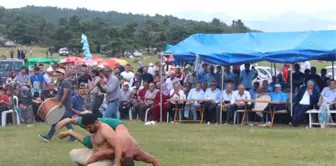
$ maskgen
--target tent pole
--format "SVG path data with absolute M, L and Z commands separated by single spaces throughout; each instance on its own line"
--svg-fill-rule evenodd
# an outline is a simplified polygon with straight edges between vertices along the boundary
M 276 67 L 276 63 L 274 63 L 274 70 L 275 76 L 277 76 Z
M 290 80 L 289 84 L 290 88 L 290 104 L 291 118 L 293 115 L 293 88 L 292 84 L 293 76 L 292 78 L 293 71 L 294 67 L 293 69 L 293 64 L 291 64 L 290 70 L 291 68 L 290 73 Z
M 335 77 L 335 72 L 334 69 L 335 71 L 334 65 L 334 61 L 332 61 L 332 79 L 336 78 Z
M 160 105 L 161 103 L 160 112 L 160 121 L 162 124 L 162 118 L 163 120 L 162 115 L 162 108 L 163 110 L 162 106 L 163 108 L 162 95 L 163 91 L 162 93 L 163 88 L 162 90 L 163 80 L 163 70 L 162 72 L 163 64 L 162 66 L 163 62 L 163 54 L 161 54 L 160 57 L 160 66 L 159 64 L 160 68 L 159 70 L 160 72 L 160 80 L 161 84 L 160 89 Z
M 222 73 L 221 82 L 222 82 L 221 85 L 221 92 L 225 91 L 224 90 L 224 66 L 222 66 L 222 71 L 221 75 Z M 220 110 L 220 124 L 222 124 L 222 118 L 223 104 L 223 95 L 221 95 L 221 100 L 220 105 L 221 103 Z

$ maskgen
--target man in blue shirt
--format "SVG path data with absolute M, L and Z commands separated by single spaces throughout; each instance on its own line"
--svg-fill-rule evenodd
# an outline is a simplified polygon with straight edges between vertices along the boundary
M 286 104 L 288 100 L 288 95 L 285 93 L 281 91 L 281 86 L 280 84 L 276 84 L 274 85 L 275 91 L 270 93 L 269 94 L 269 95 L 271 98 L 272 103 L 268 105 L 268 107 L 264 110 L 267 111 L 271 110 L 273 111 L 282 110 L 286 109 Z
M 35 67 L 34 70 L 34 74 L 30 76 L 30 79 L 31 85 L 34 85 L 34 82 L 38 82 L 40 86 L 40 90 L 43 91 L 44 91 L 46 86 L 45 83 L 44 78 L 42 74 L 40 74 L 40 69 L 39 67 Z
M 250 68 L 250 64 L 245 64 L 245 69 L 241 71 L 240 76 L 240 83 L 244 85 L 246 90 L 248 91 L 249 90 L 252 88 L 252 83 L 253 79 L 257 77 L 258 73 L 254 70 L 251 70 Z
M 71 99 L 72 103 L 72 110 L 75 114 L 80 115 L 82 111 L 83 112 L 84 110 L 84 105 L 85 99 L 81 96 L 83 95 L 82 90 L 81 88 L 74 97 L 73 95 Z

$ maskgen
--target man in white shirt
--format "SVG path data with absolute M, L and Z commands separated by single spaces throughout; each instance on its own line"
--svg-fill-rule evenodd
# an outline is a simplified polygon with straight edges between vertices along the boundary
M 216 123 L 216 113 L 217 105 L 219 104 L 221 97 L 221 91 L 217 88 L 217 84 L 216 81 L 211 81 L 210 84 L 210 88 L 207 89 L 204 96 L 205 99 L 211 100 L 212 101 L 205 102 L 204 105 L 205 120 L 208 124 L 212 123 Z
M 154 69 L 154 64 L 152 63 L 149 64 L 148 73 L 151 74 L 154 78 L 155 67 Z
M 125 79 L 125 82 L 128 82 L 128 84 L 133 77 L 134 77 L 134 74 L 135 73 L 131 72 L 131 67 L 128 63 L 125 67 L 125 71 L 122 72 L 121 75 L 123 78 L 124 81 Z
M 184 118 L 187 119 L 189 118 L 189 112 L 191 111 L 193 115 L 193 120 L 195 120 L 197 119 L 197 115 L 196 111 L 200 105 L 200 102 L 195 101 L 193 102 L 187 102 L 186 106 L 185 107 L 184 114 Z M 196 88 L 191 89 L 188 95 L 187 99 L 190 100 L 204 99 L 204 92 L 201 88 L 201 83 L 197 83 L 196 86 Z
M 233 92 L 230 104 L 231 104 L 229 108 L 229 123 L 232 123 L 233 121 L 233 116 L 234 112 L 235 112 L 239 109 L 244 109 L 247 105 L 247 101 L 252 99 L 249 92 L 245 90 L 245 87 L 242 83 L 240 86 L 239 84 L 238 90 Z
M 297 123 L 303 119 L 304 117 L 305 112 L 310 109 L 312 109 L 317 105 L 320 94 L 314 87 L 314 81 L 310 80 L 309 80 L 306 87 L 301 87 L 298 93 L 295 97 L 294 99 L 293 112 L 292 122 L 289 124 L 292 126 L 297 126 Z
M 47 85 L 52 81 L 52 75 L 53 77 L 52 73 L 53 75 L 53 70 L 50 66 L 47 70 L 47 71 L 43 76 L 45 81 Z
M 170 92 L 173 88 L 173 85 L 176 83 L 180 84 L 180 80 L 179 79 L 175 77 L 175 72 L 171 71 L 169 74 L 169 78 L 166 79 L 167 90 L 168 89 Z
M 227 83 L 226 85 L 226 89 L 224 90 L 223 91 L 221 96 L 222 98 L 223 103 L 221 104 L 223 104 L 222 109 L 223 112 L 222 117 L 224 117 L 224 120 L 228 120 L 228 114 L 226 113 L 228 110 L 231 102 L 233 91 L 232 92 L 233 84 L 231 83 Z M 220 120 L 220 111 L 221 109 L 220 104 L 217 108 L 216 114 L 217 122 L 221 121 Z
M 174 86 L 174 88 L 170 90 L 170 91 L 169 95 L 170 99 L 186 99 L 186 95 L 184 94 L 183 90 L 180 89 L 180 85 L 179 83 L 175 83 Z M 175 110 L 177 106 L 178 109 L 182 109 L 184 101 L 172 101 L 171 100 L 170 105 L 168 109 L 170 117 L 170 118 L 174 120 L 174 115 L 175 115 L 174 113 L 176 112 L 173 112 L 178 110 Z M 179 111 L 179 115 L 181 118 L 181 112 L 182 110 Z

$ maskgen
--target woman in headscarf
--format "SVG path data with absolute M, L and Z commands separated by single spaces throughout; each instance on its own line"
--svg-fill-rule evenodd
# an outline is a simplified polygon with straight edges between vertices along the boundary
M 35 119 L 33 111 L 31 106 L 32 104 L 31 92 L 30 94 L 29 92 L 29 88 L 25 86 L 23 86 L 20 88 L 19 99 L 19 106 L 22 113 L 22 116 L 24 123 L 28 124 L 29 126 L 30 127 L 32 123 L 35 123 Z
M 160 86 L 161 86 L 162 92 L 162 102 L 160 102 L 160 93 L 156 93 L 155 97 L 154 98 L 154 103 L 155 103 L 152 110 L 152 121 L 156 121 L 156 122 L 160 120 L 160 108 L 162 105 L 162 116 L 163 122 L 166 119 L 169 106 L 169 101 L 167 101 L 169 98 L 169 92 L 166 85 L 159 82 L 157 83 L 157 87 Z

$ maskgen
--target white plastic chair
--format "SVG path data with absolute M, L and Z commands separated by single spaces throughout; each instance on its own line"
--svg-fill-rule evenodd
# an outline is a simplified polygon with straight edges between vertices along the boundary
M 243 115 L 244 111 L 245 110 L 238 110 L 235 112 L 234 113 L 233 123 L 236 124 L 237 119 L 239 119 L 239 114 L 237 113 L 242 113 Z M 248 117 L 247 118 L 248 120 Z
M 148 108 L 145 113 L 145 122 L 148 122 L 147 119 L 148 121 L 147 117 L 148 119 L 148 114 L 150 110 L 150 108 Z M 167 112 L 167 115 L 166 122 L 169 123 L 169 112 Z
M 16 116 L 17 124 L 20 125 L 20 118 L 18 113 L 16 109 L 15 110 L 11 110 L 3 111 L 1 115 L 1 124 L 2 122 L 1 126 L 4 127 L 6 126 L 7 114 L 9 114 L 15 112 Z M 17 96 L 13 96 L 13 100 L 15 105 L 15 108 L 18 108 L 18 98 Z
M 129 110 L 129 120 L 133 120 L 133 118 L 132 113 L 134 108 L 132 106 Z M 139 119 L 139 116 L 138 113 L 136 119 Z

